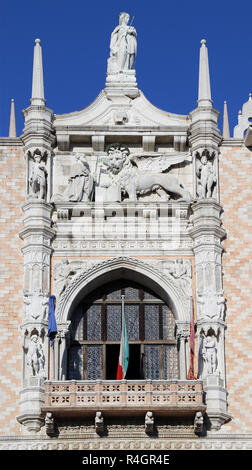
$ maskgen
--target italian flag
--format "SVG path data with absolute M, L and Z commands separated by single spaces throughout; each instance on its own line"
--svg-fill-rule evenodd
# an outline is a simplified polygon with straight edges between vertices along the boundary
M 193 300 L 191 296 L 191 303 L 190 322 L 190 363 L 188 372 L 187 376 L 187 380 L 190 380 L 197 379 L 197 378 L 194 371 L 194 363 L 195 345 L 195 341 L 194 322 L 194 317 Z
M 117 376 L 117 380 L 121 380 L 125 378 L 128 366 L 129 360 L 129 348 L 127 331 L 124 312 L 124 296 L 122 296 L 122 327 L 121 334 L 120 351 L 118 363 Z

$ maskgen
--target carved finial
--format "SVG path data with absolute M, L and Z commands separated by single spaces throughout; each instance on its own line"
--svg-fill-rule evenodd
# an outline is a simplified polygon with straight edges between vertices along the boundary
M 9 124 L 9 137 L 16 137 L 16 129 L 15 112 L 15 108 L 14 99 L 12 99 L 11 102 L 10 123 Z
M 252 93 L 249 93 L 249 100 L 252 100 Z
M 223 120 L 223 136 L 225 139 L 229 139 L 230 137 L 229 121 L 228 116 L 227 101 L 224 101 L 224 105 Z
M 40 39 L 35 39 L 34 54 L 33 67 L 32 90 L 31 104 L 34 105 L 45 105 L 44 92 L 43 74 L 42 55 L 42 50 L 40 44 Z
M 212 106 L 211 94 L 210 83 L 209 66 L 208 59 L 208 50 L 206 46 L 206 40 L 202 38 L 201 43 L 200 53 L 199 68 L 199 75 L 198 98 L 198 107 Z

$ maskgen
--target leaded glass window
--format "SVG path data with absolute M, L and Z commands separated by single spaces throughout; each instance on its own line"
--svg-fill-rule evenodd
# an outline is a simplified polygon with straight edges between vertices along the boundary
M 135 283 L 124 280 L 120 280 L 105 285 L 83 300 L 76 309 L 71 322 L 71 341 L 68 358 L 68 379 L 85 380 L 108 379 L 112 380 L 116 379 L 116 372 L 119 354 L 121 330 L 121 317 L 122 295 L 125 299 L 125 317 L 129 342 L 130 352 L 129 366 L 126 378 L 136 380 L 149 379 L 156 380 L 161 379 L 170 380 L 178 377 L 178 354 L 175 336 L 175 321 L 171 310 L 155 293 Z

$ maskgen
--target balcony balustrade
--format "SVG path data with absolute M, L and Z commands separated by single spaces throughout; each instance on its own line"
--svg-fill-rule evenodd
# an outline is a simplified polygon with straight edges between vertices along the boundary
M 98 410 L 102 411 L 105 415 L 142 415 L 150 410 L 158 416 L 194 415 L 196 411 L 204 412 L 206 408 L 203 398 L 203 387 L 202 382 L 197 380 L 189 381 L 176 380 L 170 381 L 155 380 L 137 381 L 104 381 L 100 380 L 92 381 L 80 381 L 73 380 L 69 381 L 45 381 L 45 402 L 43 408 L 43 412 L 52 412 L 54 416 L 91 416 Z

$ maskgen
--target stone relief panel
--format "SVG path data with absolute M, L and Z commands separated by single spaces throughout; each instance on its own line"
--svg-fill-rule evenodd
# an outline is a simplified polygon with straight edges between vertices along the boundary
M 220 320 L 225 321 L 225 312 L 226 300 L 224 296 L 224 291 L 222 290 L 219 292 L 205 291 L 203 295 L 198 293 L 197 299 L 197 303 L 198 319 L 215 320 Z
M 206 322 L 211 320 L 215 321 L 220 320 L 224 322 L 225 318 L 226 300 L 224 296 L 224 291 L 222 287 L 222 267 L 221 252 L 213 250 L 212 251 L 208 250 L 204 251 L 203 250 L 195 254 L 196 274 L 197 310 L 198 321 L 205 320 Z
M 88 156 L 84 154 L 70 154 L 60 161 L 57 155 L 54 178 L 54 193 L 51 199 L 52 203 L 89 201 L 102 202 L 115 202 L 145 200 L 154 200 L 159 201 L 178 200 L 191 201 L 191 195 L 182 182 L 184 173 L 180 167 L 179 178 L 175 173 L 170 171 L 174 167 L 181 165 L 186 165 L 192 160 L 189 152 L 170 152 L 164 153 L 139 151 L 131 153 L 128 147 L 122 144 L 116 143 L 108 146 L 107 151 Z
M 50 284 L 50 254 L 39 250 L 31 250 L 24 253 L 24 272 L 23 295 L 24 316 L 25 320 L 43 320 L 47 318 L 48 310 L 48 303 Z
M 51 202 L 59 202 L 66 201 L 73 202 L 92 201 L 94 194 L 94 178 L 91 172 L 88 162 L 87 162 L 85 154 L 81 153 L 75 155 L 75 161 L 70 168 L 69 176 L 67 181 L 68 185 L 62 194 L 56 194 L 51 197 Z
M 55 264 L 54 271 L 54 294 L 58 300 L 62 294 L 71 281 L 72 279 L 81 269 L 85 269 L 86 263 L 84 263 L 80 262 L 76 267 L 76 263 L 70 263 L 68 259 L 65 257 L 60 261 Z

